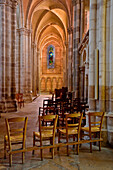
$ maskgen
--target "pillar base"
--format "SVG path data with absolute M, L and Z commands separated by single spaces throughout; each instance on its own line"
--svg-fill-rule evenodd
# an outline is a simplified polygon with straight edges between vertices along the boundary
M 107 114 L 107 125 L 108 139 L 108 144 L 113 147 L 113 111 L 111 114 L 111 112 Z
M 3 113 L 9 112 L 13 112 L 17 111 L 17 107 L 16 100 L 8 99 L 9 100 L 0 101 L 0 112 Z
M 32 93 L 25 93 L 24 96 L 24 101 L 27 103 L 32 102 Z

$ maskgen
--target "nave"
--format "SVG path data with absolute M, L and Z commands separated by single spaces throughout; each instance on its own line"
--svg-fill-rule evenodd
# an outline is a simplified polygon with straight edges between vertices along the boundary
M 102 147 L 102 149 L 99 153 L 97 146 L 93 146 L 93 151 L 94 152 L 90 153 L 89 148 L 89 144 L 81 144 L 79 155 L 76 155 L 76 153 L 73 149 L 71 145 L 69 148 L 70 148 L 70 154 L 71 155 L 67 156 L 66 151 L 66 147 L 61 147 L 59 152 L 56 148 L 55 151 L 55 158 L 51 160 L 51 155 L 48 149 L 44 150 L 44 157 L 43 161 L 40 161 L 40 154 L 39 150 L 35 151 L 35 155 L 33 157 L 31 152 L 26 152 L 25 155 L 25 162 L 23 165 L 21 162 L 21 155 L 20 153 L 16 154 L 13 155 L 13 163 L 11 168 L 10 169 L 43 169 L 50 170 L 54 169 L 58 170 L 61 169 L 65 170 L 70 169 L 79 170 L 98 170 L 100 169 L 105 170 L 107 169 L 112 170 L 113 168 L 113 149 L 111 148 Z M 4 159 L 3 149 L 4 149 L 4 136 L 6 133 L 5 120 L 6 116 L 7 118 L 16 117 L 20 117 L 27 116 L 28 118 L 27 132 L 26 147 L 32 147 L 33 145 L 33 131 L 37 131 L 38 129 L 38 119 L 39 109 L 43 104 L 43 100 L 48 97 L 50 97 L 50 95 L 42 95 L 37 98 L 31 103 L 27 104 L 16 112 L 14 113 L 1 114 L 0 123 L 0 169 L 9 169 L 9 161 L 8 157 L 7 155 L 7 159 Z M 56 141 L 57 143 L 57 139 L 56 137 Z

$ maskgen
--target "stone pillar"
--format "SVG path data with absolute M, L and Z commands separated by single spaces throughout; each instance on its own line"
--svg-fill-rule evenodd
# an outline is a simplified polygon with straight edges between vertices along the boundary
M 11 67 L 13 66 L 11 66 L 13 61 L 12 60 L 13 56 L 12 49 L 12 34 L 13 36 L 12 31 L 13 29 L 14 31 L 14 27 L 12 30 L 11 22 L 12 18 L 12 5 L 11 5 L 9 0 L 6 4 L 5 10 L 6 10 L 5 14 L 6 13 L 5 17 L 6 21 L 6 30 L 5 28 L 6 32 L 5 43 L 6 44 L 5 49 L 5 55 L 6 53 L 5 59 L 6 67 L 5 71 L 6 69 L 5 78 L 6 92 L 6 96 L 5 96 L 7 100 L 11 100 L 11 83 L 14 83 L 11 81 L 12 77 L 12 72 Z
M 18 72 L 17 71 L 18 75 L 18 86 L 17 93 L 22 93 L 24 94 L 24 98 L 26 102 L 32 100 L 31 95 L 32 86 L 31 81 L 32 83 L 31 79 L 32 73 L 31 68 L 32 64 L 31 59 L 31 31 L 29 29 L 25 28 L 19 28 L 21 29 L 17 29 L 18 34 L 19 38 L 17 39 L 19 39 L 18 44 L 20 45 L 18 45 L 17 62 L 18 62 L 17 66 Z
M 105 60 L 106 54 L 106 0 L 101 0 L 99 12 L 100 15 L 99 20 L 99 52 L 100 50 L 99 57 L 99 111 L 105 111 L 105 92 L 106 88 L 104 87 L 106 87 L 105 76 L 105 70 L 106 72 L 105 67 L 106 69 L 105 65 L 106 59 Z
M 89 89 L 88 93 L 89 97 L 89 110 L 93 110 L 97 109 L 95 107 L 95 56 L 96 40 L 96 16 L 97 4 L 97 0 L 90 0 L 90 16 L 89 31 Z
M 5 112 L 5 39 L 6 35 L 5 26 L 6 28 L 5 23 L 6 25 L 5 20 L 5 5 L 6 1 L 5 0 L 1 0 L 0 3 L 0 29 L 1 27 L 0 35 L 1 39 L 0 37 L 0 112 Z
M 19 92 L 21 93 L 25 93 L 25 30 L 26 29 L 23 28 L 19 29 L 20 33 L 20 50 L 19 65 Z
M 31 57 L 31 32 L 29 29 L 28 34 L 28 92 L 31 93 L 32 87 L 32 73 L 31 75 L 32 71 L 32 67 L 31 60 L 32 62 Z
M 85 93 L 84 94 L 86 102 L 88 102 L 88 82 L 89 68 L 89 43 L 86 47 L 86 55 L 85 68 Z
M 31 71 L 31 65 L 32 67 L 31 60 L 31 31 L 29 29 L 25 29 L 25 90 L 24 97 L 26 102 L 28 102 L 32 101 L 32 97 L 31 94 L 32 96 L 31 91 L 31 74 L 32 76 Z
M 67 49 L 63 48 L 63 86 L 66 86 L 66 50 Z
M 40 51 L 38 47 L 37 50 L 37 92 L 40 93 Z
M 16 18 L 17 20 L 16 16 L 16 12 L 17 4 L 18 0 L 12 0 L 13 4 L 12 13 L 12 21 L 13 19 L 11 30 L 12 28 L 12 42 L 11 40 L 12 47 L 11 62 L 11 73 L 12 77 L 11 82 L 11 93 L 12 99 L 15 99 L 16 89 Z
M 84 32 L 84 23 L 85 9 L 85 5 L 84 0 L 81 0 L 81 17 L 80 30 L 80 40 L 82 40 Z
M 75 38 L 76 36 L 75 41 L 75 47 L 74 52 L 75 50 L 75 57 L 74 55 L 75 59 L 75 98 L 78 98 L 79 96 L 79 55 L 78 46 L 80 42 L 80 0 L 76 0 L 76 5 L 75 3 L 76 7 L 76 10 L 74 14 L 75 16 L 76 26 L 74 31 L 75 33 Z
M 67 88 L 68 86 L 68 43 L 65 43 L 66 51 L 66 64 L 65 62 L 66 66 L 66 75 L 65 76 L 66 80 L 65 84 Z
M 83 66 L 80 67 L 81 77 L 81 81 L 80 79 L 81 85 L 80 89 L 81 93 L 81 101 L 84 101 L 84 93 L 85 81 L 84 83 L 85 77 L 85 67 Z
M 36 86 L 37 72 L 37 53 L 36 44 L 34 43 L 32 43 L 32 47 L 33 49 L 32 48 L 33 52 L 32 58 L 33 56 L 32 61 L 32 84 L 33 86 L 32 87 L 33 95 L 36 95 Z
M 71 1 L 73 2 L 73 65 L 72 69 L 73 77 L 73 91 L 75 91 L 75 55 L 76 41 L 76 5 L 75 0 Z M 73 97 L 74 97 L 74 96 L 73 95 Z
M 107 125 L 108 137 L 108 141 L 111 146 L 113 146 L 113 0 L 111 0 L 110 5 L 110 51 L 109 49 L 110 53 L 110 70 L 109 68 L 110 72 L 110 94 L 109 92 L 110 98 L 110 107 L 109 111 L 110 111 L 108 115 L 107 116 Z
M 113 0 L 111 0 L 111 4 L 110 7 L 111 5 L 110 12 L 110 112 L 113 112 Z
M 69 48 L 68 55 L 69 55 L 68 58 L 68 91 L 71 91 L 72 89 L 72 28 L 69 28 L 68 31 L 69 39 L 69 43 L 68 50 Z
M 3 1 L 1 0 L 0 2 L 1 10 L 1 14 L 0 18 L 2 35 L 1 38 L 1 52 L 2 56 L 0 57 L 2 61 L 2 76 L 1 74 L 2 83 L 1 88 L 2 86 L 1 97 L 1 102 L 5 103 L 5 107 L 2 107 L 7 111 L 16 111 L 17 107 L 16 106 L 15 96 L 16 90 L 16 71 L 15 73 L 16 67 L 16 14 L 17 0 L 13 0 Z M 2 110 L 4 110 L 3 108 Z

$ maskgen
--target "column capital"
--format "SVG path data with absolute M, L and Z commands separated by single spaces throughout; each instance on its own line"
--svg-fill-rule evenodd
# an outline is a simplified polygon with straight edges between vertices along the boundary
M 36 43 L 34 42 L 32 42 L 32 47 L 35 48 L 36 48 Z
M 67 31 L 70 35 L 73 31 L 73 27 L 72 26 L 68 28 L 67 27 Z
M 68 44 L 70 43 L 66 42 L 65 43 L 66 48 L 68 48 Z
M 82 1 L 85 1 L 83 0 L 72 0 L 73 7 L 74 6 L 78 4 Z
M 76 5 L 76 0 L 72 0 L 73 7 L 74 6 Z

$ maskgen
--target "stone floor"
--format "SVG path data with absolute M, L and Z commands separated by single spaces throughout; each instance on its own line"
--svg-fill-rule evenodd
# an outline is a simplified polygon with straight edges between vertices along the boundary
M 17 154 L 13 155 L 13 164 L 11 168 L 9 167 L 9 163 L 8 156 L 6 160 L 3 157 L 3 147 L 4 149 L 3 141 L 4 135 L 6 132 L 5 123 L 4 119 L 9 117 L 24 116 L 28 116 L 27 137 L 27 147 L 33 146 L 32 145 L 32 139 L 33 131 L 37 131 L 38 129 L 38 112 L 39 108 L 43 103 L 43 99 L 48 96 L 41 95 L 35 100 L 31 103 L 25 105 L 25 107 L 20 109 L 15 113 L 11 113 L 1 114 L 0 123 L 0 169 L 22 170 L 26 170 L 30 169 L 36 170 L 34 169 L 45 170 L 95 170 L 113 170 L 113 150 L 112 148 L 108 148 L 102 147 L 102 151 L 100 153 L 97 146 L 93 146 L 93 153 L 90 153 L 89 148 L 89 144 L 84 144 L 81 146 L 79 155 L 76 155 L 76 151 L 70 145 L 70 154 L 68 157 L 66 154 L 66 149 L 65 147 L 61 148 L 58 152 L 55 148 L 55 156 L 54 160 L 51 159 L 51 155 L 49 151 L 50 150 L 44 150 L 44 160 L 40 162 L 40 153 L 39 151 L 35 151 L 35 155 L 33 157 L 31 152 L 26 152 L 25 157 L 25 162 L 23 165 L 21 162 L 21 154 Z

